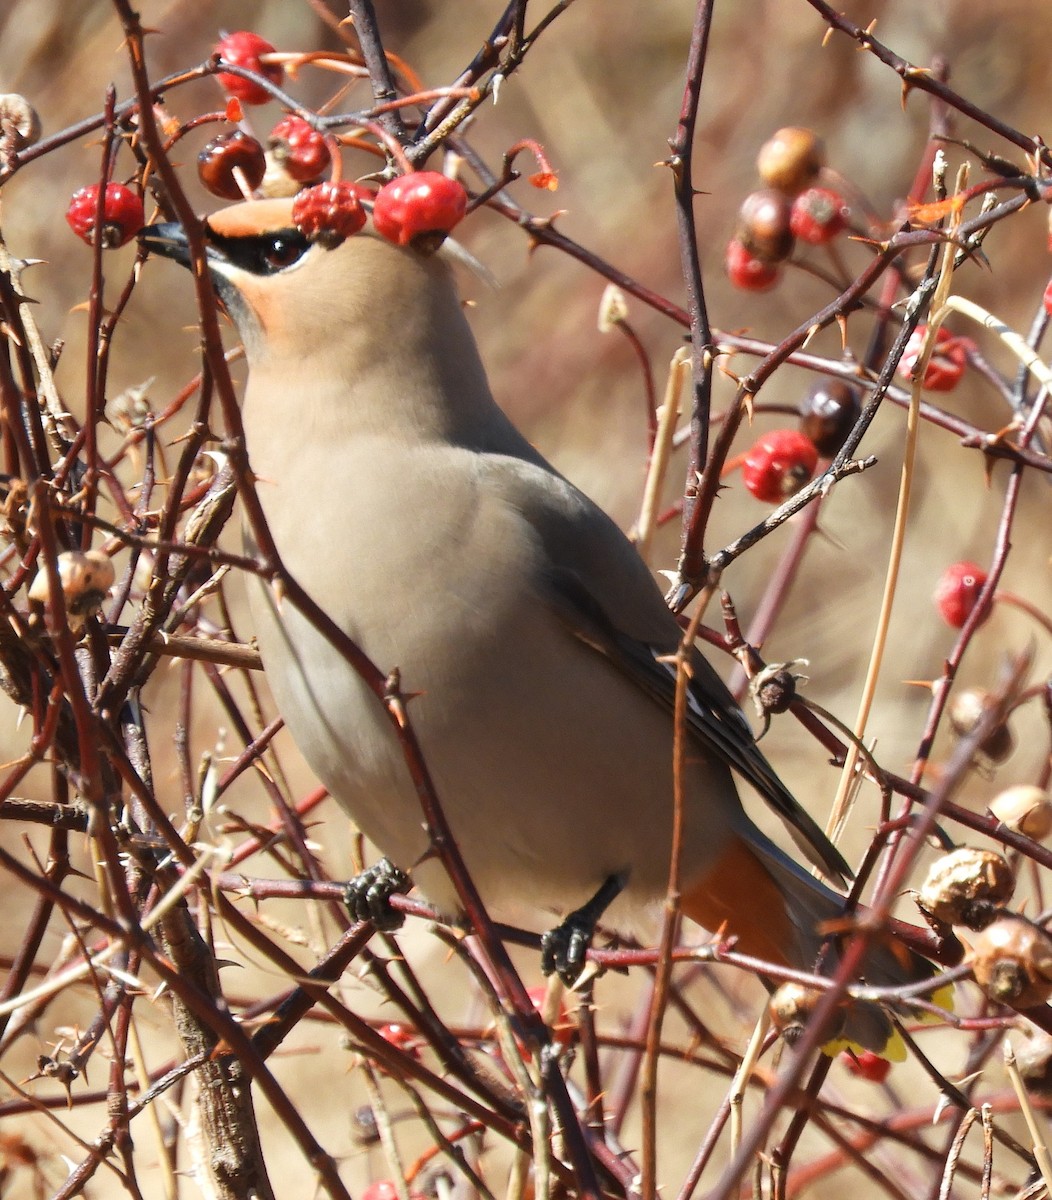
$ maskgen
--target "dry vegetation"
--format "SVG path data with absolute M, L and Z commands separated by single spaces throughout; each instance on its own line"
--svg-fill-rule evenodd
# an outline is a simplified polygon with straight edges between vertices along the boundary
M 191 282 L 135 252 L 85 247 L 63 219 L 73 190 L 111 176 L 144 193 L 148 220 L 217 206 L 196 181 L 195 155 L 226 117 L 211 52 L 220 29 L 254 29 L 292 56 L 286 89 L 305 114 L 323 113 L 376 148 L 389 120 L 369 109 L 381 59 L 358 43 L 337 0 L 143 2 L 140 26 L 124 0 L 11 0 L 0 14 L 0 93 L 22 94 L 41 116 L 41 140 L 0 136 L 0 449 L 4 462 L 0 674 L 8 701 L 0 776 L 0 877 L 6 909 L 0 945 L 0 1187 L 2 1196 L 341 1196 L 390 1179 L 371 1199 L 492 1195 L 731 1196 L 1042 1196 L 1025 1110 L 1044 1129 L 1052 1018 L 1040 988 L 998 1005 L 975 985 L 954 934 L 939 924 L 929 948 L 957 979 L 955 1014 L 931 1025 L 908 1018 L 909 1055 L 878 1084 L 817 1053 L 817 1026 L 792 1050 L 758 1026 L 767 995 L 730 946 L 708 945 L 678 961 L 599 942 L 596 976 L 538 1023 L 521 987 L 540 984 L 535 938 L 480 924 L 473 936 L 431 923 L 421 903 L 397 936 L 349 926 L 337 883 L 370 855 L 310 777 L 271 709 L 243 608 L 235 496 L 247 484 L 224 354 L 201 339 Z M 671 358 L 692 337 L 694 374 L 682 403 L 712 417 L 684 427 L 666 466 L 650 563 L 672 573 L 680 602 L 705 600 L 712 658 L 743 693 L 717 590 L 728 591 L 742 629 L 741 664 L 808 659 L 803 699 L 773 721 L 764 749 L 820 822 L 849 791 L 853 801 L 840 842 L 874 911 L 920 922 L 908 888 L 948 845 L 978 845 L 1009 857 L 1020 908 L 1042 933 L 1052 852 L 992 817 L 987 806 L 1010 784 L 1048 788 L 1050 731 L 1049 440 L 1044 306 L 1052 159 L 1037 133 L 1047 132 L 1052 14 L 1045 0 L 845 3 L 842 18 L 817 0 L 636 3 L 377 3 L 408 121 L 471 109 L 428 163 L 455 153 L 472 195 L 490 193 L 510 146 L 535 138 L 558 173 L 558 191 L 531 189 L 529 150 L 515 159 L 520 177 L 464 221 L 462 240 L 500 279 L 493 293 L 472 282 L 473 318 L 498 398 L 546 454 L 629 527 L 637 518 L 648 468 L 647 379 L 660 399 Z M 721 265 L 763 141 L 785 123 L 816 129 L 850 201 L 857 239 L 799 252 L 772 292 L 733 290 Z M 862 388 L 866 413 L 824 477 L 776 510 L 749 496 L 733 464 L 763 430 L 796 425 L 796 404 L 818 376 L 850 378 Z M 950 297 L 946 327 L 975 341 L 952 393 L 921 392 L 895 371 L 906 338 Z M 91 546 L 113 561 L 115 585 L 86 624 L 36 600 L 64 550 Z M 989 580 L 962 630 L 941 621 L 930 596 L 945 565 L 975 560 Z M 989 693 L 976 730 L 956 738 L 944 713 L 956 694 L 977 686 Z M 626 296 L 626 322 L 601 334 L 595 321 L 609 281 Z M 384 169 L 383 158 L 346 147 L 346 177 Z M 886 634 L 868 717 L 859 708 L 880 633 Z M 863 734 L 860 787 L 850 789 L 850 729 Z M 1023 1065 L 1030 1096 L 1003 1066 L 1006 1037 Z M 281 110 L 277 102 L 246 116 L 261 137 Z M 145 121 L 137 95 L 172 79 Z M 676 138 L 691 163 L 655 166 Z M 755 1026 L 751 1074 L 736 1078 Z M 997 318 L 977 322 L 954 296 Z M 329 65 L 294 57 L 324 48 Z

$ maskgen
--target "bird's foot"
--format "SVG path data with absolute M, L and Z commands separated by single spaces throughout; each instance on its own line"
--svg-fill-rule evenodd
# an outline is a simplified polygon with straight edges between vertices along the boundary
M 344 894 L 345 903 L 355 921 L 370 921 L 378 931 L 389 932 L 400 928 L 404 921 L 404 914 L 394 909 L 389 902 L 394 894 L 403 894 L 409 890 L 410 880 L 407 874 L 396 867 L 384 857 L 374 865 L 365 869 L 346 884 Z
M 598 922 L 611 903 L 623 889 L 627 878 L 621 874 L 610 876 L 587 903 L 570 914 L 559 925 L 541 935 L 541 968 L 544 975 L 557 974 L 567 986 L 572 986 L 584 968 L 587 954 Z

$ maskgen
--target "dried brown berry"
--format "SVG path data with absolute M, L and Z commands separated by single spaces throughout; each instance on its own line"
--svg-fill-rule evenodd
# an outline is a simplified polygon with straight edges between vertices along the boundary
M 989 806 L 991 813 L 1005 826 L 1037 841 L 1044 840 L 1052 831 L 1052 804 L 1046 791 L 1033 785 L 1018 785 L 1006 789 L 997 795 Z
M 202 183 L 212 194 L 231 200 L 247 199 L 262 182 L 266 167 L 263 148 L 257 140 L 240 130 L 217 135 L 198 154 L 198 172 Z
M 1021 1009 L 1045 1005 L 1052 996 L 1052 938 L 1041 928 L 1021 915 L 1005 913 L 977 935 L 972 944 L 969 960 L 977 983 L 991 999 Z
M 0 94 L 0 139 L 4 144 L 4 150 L 16 151 L 31 145 L 39 140 L 41 129 L 39 116 L 24 96 L 16 93 Z
M 100 550 L 62 552 L 57 556 L 56 565 L 70 628 L 76 631 L 83 627 L 85 618 L 98 610 L 115 579 L 115 569 L 109 557 Z M 49 574 L 42 564 L 28 591 L 29 600 L 47 605 L 50 601 L 50 579 Z
M 798 127 L 785 127 L 780 129 L 762 146 L 757 159 L 757 167 L 761 178 L 767 186 L 777 188 L 791 195 L 798 193 L 811 184 L 820 172 L 825 160 L 824 147 L 820 139 L 809 129 Z
M 860 393 L 858 389 L 840 380 L 827 379 L 816 382 L 799 405 L 800 431 L 814 443 L 821 456 L 831 459 L 838 452 L 857 421 L 861 411 Z
M 749 689 L 759 716 L 784 713 L 790 708 L 797 692 L 796 683 L 801 680 L 806 680 L 806 676 L 792 673 L 791 668 L 806 661 L 794 660 L 790 662 L 768 664 L 751 679 Z
M 779 986 L 771 996 L 768 1007 L 772 1023 L 788 1044 L 793 1045 L 801 1037 L 821 998 L 821 992 L 794 982 L 786 982 Z M 834 1015 L 824 1035 L 827 1041 L 840 1036 L 843 1028 L 843 1013 Z
M 1052 1036 L 1041 1030 L 1029 1029 L 1029 1036 L 1014 1047 L 1016 1062 L 1019 1072 L 1028 1089 L 1042 1096 L 1052 1095 Z
M 785 260 L 793 251 L 794 238 L 790 228 L 791 203 L 782 192 L 770 188 L 756 191 L 747 196 L 740 209 L 737 238 L 753 255 L 765 262 L 774 263 Z
M 926 879 L 917 896 L 919 906 L 937 920 L 953 925 L 962 925 L 972 929 L 981 929 L 997 917 L 1014 892 L 1015 880 L 1010 866 L 1002 856 L 991 851 L 962 847 L 937 859 L 931 866 Z
M 954 732 L 961 738 L 971 735 L 977 728 L 990 702 L 990 694 L 982 688 L 969 688 L 955 694 L 949 706 L 949 719 Z M 978 749 L 981 754 L 996 763 L 1007 758 L 1014 747 L 1014 737 L 1005 722 L 995 726 L 987 735 Z

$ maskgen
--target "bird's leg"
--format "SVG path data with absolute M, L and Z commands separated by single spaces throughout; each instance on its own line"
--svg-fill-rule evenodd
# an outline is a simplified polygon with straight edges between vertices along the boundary
M 571 986 L 584 967 L 586 954 L 594 934 L 596 926 L 605 911 L 623 889 L 627 881 L 627 873 L 618 873 L 608 877 L 588 902 L 572 912 L 556 927 L 541 935 L 541 967 L 545 976 L 556 972 L 567 986 Z
M 411 884 L 407 874 L 396 867 L 385 857 L 374 865 L 365 869 L 345 885 L 344 900 L 353 918 L 357 921 L 371 921 L 377 930 L 388 932 L 400 928 L 404 921 L 404 914 L 392 908 L 389 901 L 393 895 L 407 892 Z

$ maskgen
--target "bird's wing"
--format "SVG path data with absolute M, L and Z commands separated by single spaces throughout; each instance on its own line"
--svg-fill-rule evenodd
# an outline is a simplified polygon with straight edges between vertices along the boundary
M 544 578 L 538 583 L 555 615 L 571 635 L 604 656 L 640 689 L 671 712 L 675 705 L 676 665 L 672 660 L 682 635 L 651 574 L 624 535 L 602 511 L 563 478 L 534 463 L 491 457 L 488 465 L 506 502 L 519 508 L 538 533 L 543 543 Z M 726 763 L 757 791 L 786 823 L 795 842 L 811 861 L 831 877 L 843 881 L 853 875 L 848 864 L 814 820 L 785 787 L 760 750 L 741 709 L 709 662 L 696 649 L 691 656 L 687 722 L 689 730 L 704 749 Z

